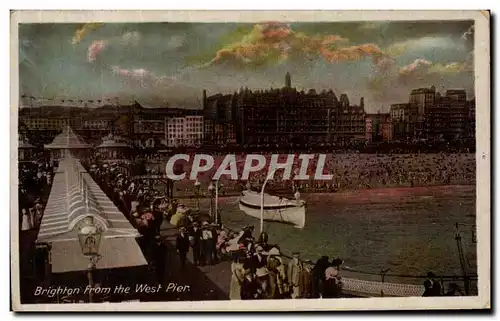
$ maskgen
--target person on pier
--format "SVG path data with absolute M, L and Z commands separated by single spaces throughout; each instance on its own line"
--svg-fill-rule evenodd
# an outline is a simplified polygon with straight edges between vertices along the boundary
M 442 287 L 440 282 L 436 279 L 436 275 L 432 272 L 428 272 L 427 275 L 428 278 L 424 281 L 424 286 L 425 290 L 423 294 L 424 297 L 439 296 L 443 295 L 442 294 Z
M 186 258 L 187 254 L 189 250 L 190 244 L 188 236 L 184 227 L 181 227 L 179 233 L 176 238 L 176 248 L 179 254 L 181 264 L 181 268 L 185 268 Z
M 339 259 L 332 260 L 332 265 L 328 267 L 325 271 L 325 280 L 323 290 L 323 298 L 339 298 L 341 295 L 342 285 L 338 267 L 340 266 Z
M 268 299 L 281 299 L 287 291 L 285 288 L 286 280 L 286 276 L 285 269 L 282 258 L 281 258 L 279 249 L 275 247 L 268 251 L 267 267 L 269 274 Z
M 300 290 L 300 297 L 303 298 L 312 298 L 312 274 L 313 262 L 309 260 L 307 260 L 303 262 L 303 269 L 300 276 L 300 282 L 299 286 Z
M 325 276 L 325 271 L 329 265 L 329 256 L 323 256 L 319 259 L 318 259 L 312 270 L 312 292 L 313 298 L 321 298 L 323 294 L 324 290 Z
M 297 252 L 292 252 L 293 259 L 289 262 L 288 267 L 288 280 L 290 284 L 291 289 L 291 299 L 295 299 L 300 297 L 300 277 L 302 269 L 303 269 L 302 264 L 299 259 L 301 253 Z
M 265 254 L 262 246 L 258 245 L 256 247 L 256 252 L 253 257 L 252 264 L 252 269 L 256 276 L 258 282 L 261 286 L 263 294 L 267 294 L 269 281 L 268 276 L 269 273 L 267 269 L 267 257 L 263 254 Z
M 211 265 L 213 264 L 213 252 L 212 254 L 213 246 L 212 241 L 214 237 L 211 230 L 208 222 L 204 221 L 202 224 L 201 244 L 202 256 L 201 254 L 202 260 L 202 265 L 206 264 Z
M 252 269 L 245 269 L 245 275 L 241 288 L 241 299 L 244 300 L 253 300 L 262 299 L 263 295 L 263 292 L 261 286 L 258 282 L 255 277 L 255 274 L 250 270 Z
M 22 231 L 28 231 L 32 228 L 30 223 L 30 219 L 27 213 L 25 208 L 23 208 L 22 211 L 22 222 L 21 227 Z
M 200 264 L 201 256 L 201 230 L 199 227 L 199 223 L 197 222 L 193 222 L 191 229 L 189 232 L 189 238 L 193 252 L 193 260 L 195 265 L 199 265 Z
M 230 292 L 229 294 L 230 300 L 241 300 L 241 296 L 242 286 L 245 276 L 245 272 L 242 261 L 243 255 L 241 251 L 235 251 L 232 255 L 231 273 L 232 271 L 230 286 Z
M 219 258 L 217 250 L 218 232 L 218 225 L 214 223 L 213 223 L 208 226 L 211 233 L 212 237 L 209 241 L 210 253 L 212 257 L 211 256 L 211 260 L 215 265 L 219 260 Z
M 166 261 L 167 249 L 160 236 L 156 236 L 155 239 L 156 245 L 154 248 L 154 262 L 155 266 L 154 266 L 157 278 L 158 283 L 164 285 L 165 285 L 165 275 Z

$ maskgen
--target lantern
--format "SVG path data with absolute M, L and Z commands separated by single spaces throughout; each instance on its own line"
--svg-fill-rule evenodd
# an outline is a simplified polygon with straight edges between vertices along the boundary
M 85 218 L 84 223 L 79 232 L 78 235 L 79 242 L 82 250 L 83 255 L 88 257 L 99 256 L 99 250 L 102 234 L 102 229 L 95 224 L 92 216 Z

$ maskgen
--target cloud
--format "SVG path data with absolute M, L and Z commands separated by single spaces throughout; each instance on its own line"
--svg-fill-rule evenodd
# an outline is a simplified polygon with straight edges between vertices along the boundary
M 399 76 L 403 77 L 410 76 L 411 76 L 423 70 L 427 71 L 428 67 L 432 65 L 432 62 L 429 61 L 424 59 L 415 59 L 413 62 L 405 66 L 399 68 Z
M 442 64 L 444 63 L 436 63 L 423 59 L 416 59 L 411 63 L 403 67 L 399 68 L 399 78 L 414 78 L 423 77 L 427 75 L 443 75 L 447 74 L 450 75 L 473 71 L 473 67 L 470 63 L 470 61 L 453 62 Z
M 129 69 L 114 65 L 110 67 L 112 72 L 112 73 L 129 82 L 129 84 L 141 87 L 145 87 L 155 83 L 159 79 L 154 74 L 154 73 L 144 68 Z
M 460 74 L 458 73 L 473 71 L 473 66 L 467 61 L 463 62 L 454 62 L 446 64 L 439 64 L 439 63 L 431 65 L 428 70 L 429 75 L 430 74 Z
M 75 45 L 81 42 L 82 40 L 90 31 L 95 30 L 99 28 L 104 24 L 102 23 L 86 23 L 76 30 L 76 31 L 73 38 L 72 39 L 72 44 Z
M 380 60 L 376 66 L 374 74 L 368 79 L 367 87 L 370 93 L 369 97 L 372 102 L 399 102 L 407 100 L 409 91 L 414 88 L 422 86 L 430 86 L 430 84 L 437 84 L 453 86 L 462 86 L 468 83 L 468 78 L 473 70 L 471 60 L 444 63 L 431 61 L 423 58 L 419 58 L 406 65 L 398 66 L 396 62 L 391 59 L 385 58 Z M 473 88 L 465 88 L 470 90 Z
M 229 62 L 253 66 L 266 65 L 270 63 L 278 63 L 288 59 L 291 55 L 304 57 L 310 60 L 320 58 L 330 63 L 336 63 L 344 61 L 353 61 L 371 57 L 377 59 L 385 55 L 377 45 L 371 43 L 355 45 L 349 45 L 349 39 L 336 35 L 332 35 L 312 36 L 302 32 L 296 32 L 291 28 L 289 24 L 271 22 L 267 23 L 256 24 L 250 32 L 243 36 L 241 40 L 227 45 L 216 52 L 215 57 L 211 60 L 211 64 L 215 64 Z
M 176 81 L 175 77 L 165 76 L 157 76 L 151 71 L 147 69 L 143 68 L 137 68 L 131 69 L 123 68 L 117 65 L 114 65 L 109 68 L 113 74 L 120 77 L 123 80 L 129 85 L 134 87 L 151 88 L 165 88 L 175 83 Z
M 322 57 L 329 62 L 336 62 L 347 61 L 360 60 L 367 57 L 379 57 L 383 55 L 383 53 L 376 45 L 372 44 L 362 44 L 364 45 L 353 46 L 331 50 L 327 48 L 321 48 L 320 50 Z
M 107 41 L 103 40 L 99 40 L 91 43 L 92 44 L 88 47 L 87 54 L 87 62 L 92 63 L 96 60 L 99 55 L 106 49 L 107 45 Z

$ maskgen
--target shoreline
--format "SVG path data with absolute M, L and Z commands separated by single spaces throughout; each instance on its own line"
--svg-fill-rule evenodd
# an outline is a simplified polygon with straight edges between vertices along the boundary
M 433 185 L 427 186 L 405 187 L 380 187 L 374 188 L 354 189 L 344 190 L 336 192 L 301 192 L 301 195 L 306 196 L 328 196 L 343 197 L 356 196 L 360 194 L 367 196 L 371 195 L 379 197 L 382 196 L 397 196 L 399 197 L 407 195 L 412 195 L 424 192 L 468 192 L 475 191 L 476 185 L 455 184 L 451 185 Z M 240 196 L 241 192 L 228 192 L 223 195 L 219 195 L 218 198 L 222 200 Z M 175 196 L 176 199 L 195 199 L 196 195 L 189 195 Z M 197 197 L 200 199 L 209 199 L 208 195 L 202 195 Z M 270 191 L 272 195 L 274 193 Z

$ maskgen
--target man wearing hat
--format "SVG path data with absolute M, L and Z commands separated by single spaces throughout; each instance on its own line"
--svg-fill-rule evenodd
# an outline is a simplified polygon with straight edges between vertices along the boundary
M 178 234 L 176 238 L 176 248 L 179 254 L 181 263 L 181 267 L 183 268 L 185 267 L 186 257 L 189 250 L 190 244 L 188 236 L 184 227 L 181 227 Z
M 214 237 L 211 230 L 208 222 L 204 221 L 202 224 L 201 241 L 202 259 L 202 263 L 205 264 L 213 265 L 212 241 Z
M 195 266 L 200 264 L 201 254 L 201 230 L 199 226 L 199 223 L 195 221 L 194 223 L 193 221 L 192 227 L 189 233 L 190 233 L 190 237 L 189 237 L 192 249 L 193 249 L 193 258 Z
M 269 273 L 267 269 L 267 259 L 264 255 L 264 251 L 261 245 L 257 245 L 256 252 L 253 257 L 252 262 L 252 267 L 255 272 L 258 281 L 261 286 L 263 293 L 267 294 L 268 289 L 267 289 L 269 281 L 268 280 L 268 275 Z
M 300 253 L 298 252 L 292 252 L 293 259 L 289 262 L 288 267 L 288 280 L 290 284 L 291 290 L 291 295 L 292 299 L 295 299 L 300 297 L 300 275 L 302 271 L 302 265 L 299 259 Z
M 283 271 L 283 265 L 282 261 L 280 257 L 280 251 L 275 247 L 268 251 L 267 267 L 269 275 L 268 280 L 269 278 L 268 294 L 270 299 L 280 299 L 282 294 L 284 293 L 282 285 L 283 277 L 281 272 Z
M 312 292 L 312 270 L 314 263 L 310 260 L 305 260 L 302 265 L 303 269 L 300 276 L 300 297 L 303 298 L 311 298 L 313 297 Z
M 441 296 L 441 291 L 442 287 L 440 283 L 436 278 L 436 275 L 432 272 L 428 272 L 427 275 L 428 278 L 424 281 L 424 286 L 425 290 L 423 294 L 424 298 L 426 296 Z

